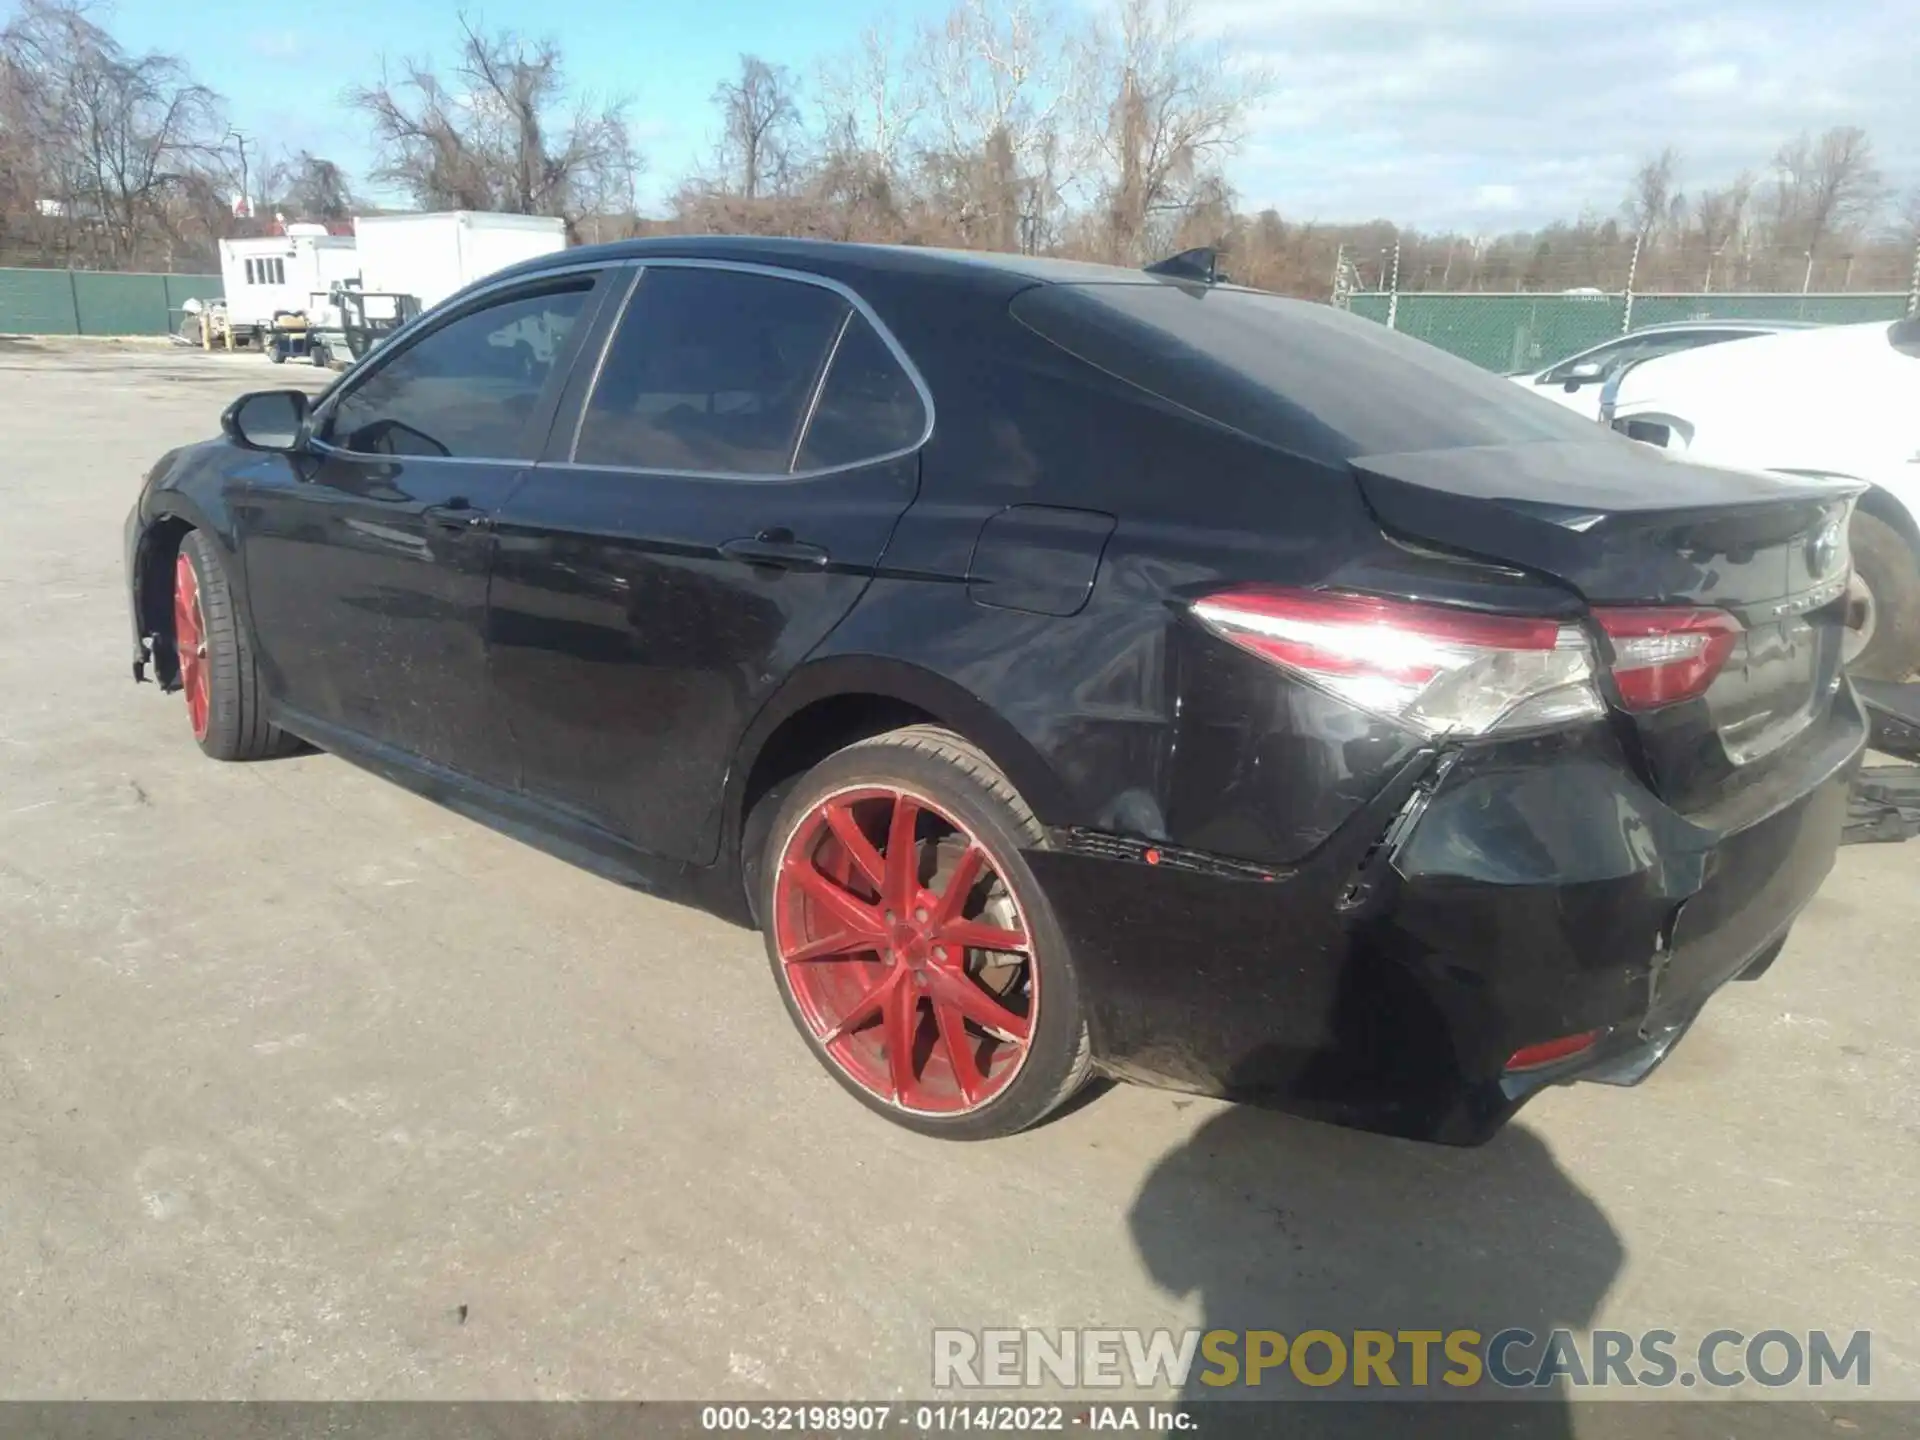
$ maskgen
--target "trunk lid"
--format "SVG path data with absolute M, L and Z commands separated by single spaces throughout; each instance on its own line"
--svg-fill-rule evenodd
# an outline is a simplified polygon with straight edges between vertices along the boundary
M 1552 577 L 1596 606 L 1694 606 L 1726 610 L 1744 626 L 1733 652 L 1703 696 L 1632 716 L 1651 775 L 1662 796 L 1686 809 L 1709 804 L 1778 761 L 1828 702 L 1840 677 L 1844 592 L 1850 566 L 1845 529 L 1858 483 L 1717 469 L 1672 460 L 1624 439 L 1604 442 L 1546 442 L 1359 457 L 1350 462 L 1368 504 L 1389 533 Z

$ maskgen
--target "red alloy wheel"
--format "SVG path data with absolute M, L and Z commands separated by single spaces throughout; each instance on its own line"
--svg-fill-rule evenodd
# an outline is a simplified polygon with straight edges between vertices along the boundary
M 174 610 L 175 644 L 180 684 L 186 699 L 195 740 L 206 740 L 210 718 L 210 676 L 205 627 L 201 608 L 198 582 L 191 560 L 183 551 L 176 559 Z
M 927 798 L 896 788 L 860 786 L 828 796 L 801 818 L 782 851 L 774 889 L 774 939 L 786 983 L 808 1028 L 837 1067 L 870 1094 L 912 1113 L 950 1115 L 975 1111 L 1006 1090 L 1026 1060 L 1038 1012 L 1038 983 L 1031 933 L 997 864 L 981 842 Z

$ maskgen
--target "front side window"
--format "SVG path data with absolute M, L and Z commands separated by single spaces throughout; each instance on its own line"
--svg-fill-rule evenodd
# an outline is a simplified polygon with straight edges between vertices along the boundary
M 837 293 L 816 285 L 750 272 L 694 267 L 654 266 L 644 270 L 611 343 L 580 425 L 573 458 L 580 463 L 687 472 L 784 476 L 792 468 L 798 436 L 821 372 L 851 307 Z
M 386 362 L 336 403 L 324 425 L 324 441 L 356 453 L 516 460 L 530 458 L 537 442 L 526 434 L 527 423 L 552 375 L 593 284 L 591 277 L 579 277 L 487 304 L 436 328 Z

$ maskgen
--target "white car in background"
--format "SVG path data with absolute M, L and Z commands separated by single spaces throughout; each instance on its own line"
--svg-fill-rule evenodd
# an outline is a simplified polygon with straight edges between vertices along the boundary
M 1849 668 L 1864 678 L 1902 681 L 1920 669 L 1920 317 L 1905 320 L 1819 328 L 1642 361 L 1617 373 L 1604 389 L 1601 418 L 1620 432 L 1682 458 L 1718 466 L 1862 480 L 1872 486 L 1858 502 L 1850 534 L 1859 622 L 1850 639 Z
M 1652 325 L 1629 332 L 1565 358 L 1541 370 L 1509 376 L 1516 383 L 1530 388 L 1538 395 L 1597 420 L 1602 388 L 1608 379 L 1629 366 L 1649 359 L 1731 341 L 1807 328 L 1806 322 L 1766 320 L 1692 320 Z

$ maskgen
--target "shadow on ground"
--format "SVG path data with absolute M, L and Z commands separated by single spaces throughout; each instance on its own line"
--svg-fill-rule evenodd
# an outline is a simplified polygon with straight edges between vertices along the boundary
M 1478 1330 L 1484 1338 L 1513 1325 L 1543 1336 L 1554 1328 L 1587 1326 L 1624 1258 L 1620 1239 L 1600 1209 L 1562 1172 L 1538 1136 L 1516 1123 L 1479 1149 L 1462 1150 L 1364 1135 L 1241 1105 L 1222 1112 L 1156 1165 L 1133 1204 L 1130 1228 L 1145 1265 L 1161 1287 L 1201 1301 L 1203 1329 L 1278 1331 L 1289 1338 L 1317 1328 L 1350 1338 L 1355 1330 Z M 1392 1417 L 1374 1404 L 1316 1402 L 1396 1393 L 1337 1386 L 1309 1389 L 1283 1368 L 1268 1371 L 1258 1389 L 1203 1384 L 1204 1359 L 1190 1373 L 1186 1397 L 1201 1402 L 1256 1398 L 1298 1400 L 1277 1414 L 1266 1406 L 1208 1405 L 1201 1425 L 1208 1435 L 1369 1436 L 1380 1434 L 1561 1436 L 1573 1433 L 1570 1413 L 1558 1402 L 1423 1407 L 1421 1414 Z M 1405 1387 L 1411 1359 L 1403 1347 L 1392 1362 Z M 1434 1381 L 1449 1368 L 1437 1345 L 1430 1354 Z M 1465 1393 L 1434 1382 L 1427 1393 L 1448 1397 Z M 1324 1370 L 1329 1352 L 1318 1348 L 1311 1369 Z M 1396 1397 L 1411 1400 L 1421 1394 L 1402 1387 Z

